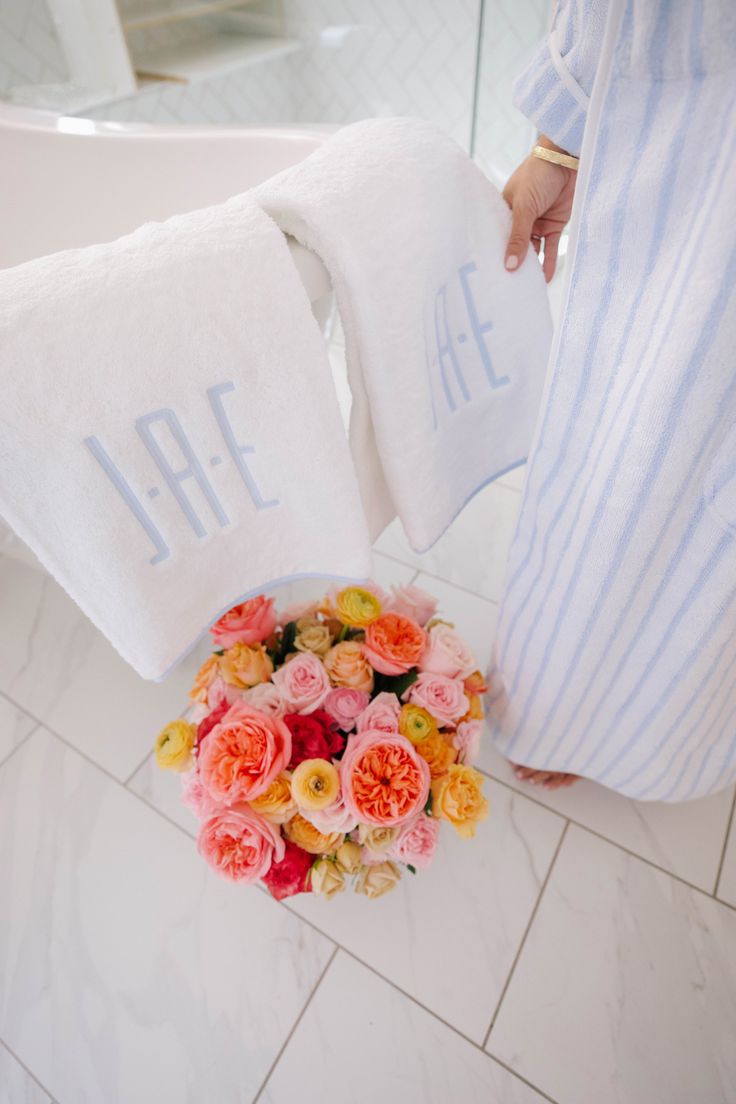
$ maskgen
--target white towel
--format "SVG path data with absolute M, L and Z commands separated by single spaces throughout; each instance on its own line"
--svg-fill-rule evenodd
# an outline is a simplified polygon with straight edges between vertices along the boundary
M 349 379 L 353 395 L 351 445 L 373 534 L 397 511 L 412 547 L 419 552 L 432 545 L 472 495 L 495 477 L 524 461 L 532 439 L 551 337 L 551 320 L 543 275 L 532 257 L 518 272 L 506 273 L 503 262 L 511 215 L 501 196 L 457 144 L 432 125 L 414 118 L 367 120 L 341 130 L 307 159 L 257 187 L 252 193 L 281 227 L 322 257 L 331 277 L 345 331 Z
M 223 205 L 146 226 L 117 242 L 51 255 L 0 273 L 0 512 L 120 653 L 144 678 L 162 678 L 225 609 L 267 584 L 305 575 L 362 579 L 370 573 L 370 545 L 354 471 L 323 342 L 282 233 L 246 196 Z

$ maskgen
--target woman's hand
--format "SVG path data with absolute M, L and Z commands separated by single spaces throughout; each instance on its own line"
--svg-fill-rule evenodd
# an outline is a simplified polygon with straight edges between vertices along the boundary
M 570 217 L 577 174 L 575 170 L 548 162 L 530 154 L 510 177 L 502 194 L 512 211 L 512 227 L 506 251 L 505 265 L 508 270 L 516 269 L 523 263 L 531 240 L 537 255 L 544 238 L 543 273 L 548 283 L 555 273 L 560 235 Z M 538 144 L 563 152 L 548 139 L 541 135 Z

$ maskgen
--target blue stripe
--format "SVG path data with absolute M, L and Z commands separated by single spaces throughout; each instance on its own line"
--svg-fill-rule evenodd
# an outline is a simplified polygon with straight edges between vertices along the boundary
M 683 751 L 690 743 L 692 736 L 699 731 L 705 716 L 718 699 L 719 694 L 736 667 L 736 653 L 723 671 L 715 689 L 705 696 L 705 689 L 723 656 L 719 650 L 713 658 L 706 673 L 695 688 L 687 701 L 667 730 L 648 755 L 619 785 L 626 787 L 645 771 L 657 758 L 694 704 L 699 700 L 703 700 L 703 707 L 671 755 L 668 762 L 658 775 L 629 796 L 639 799 L 649 795 L 661 800 L 667 800 L 677 791 L 691 761 L 710 729 L 702 734 L 697 747 L 692 745 L 677 777 L 665 793 L 660 795 L 660 787 L 674 767 L 675 762 Z M 728 639 L 727 644 L 731 644 L 736 638 L 735 630 Z M 721 709 L 726 705 L 728 694 L 725 701 L 721 703 Z
M 568 418 L 559 451 L 539 491 L 537 506 L 542 500 L 546 491 L 555 484 L 575 431 L 588 390 L 598 346 L 617 282 L 623 249 L 623 240 L 629 194 L 641 165 L 646 147 L 652 134 L 657 109 L 663 93 L 663 85 L 658 84 L 651 86 L 647 99 L 643 121 L 636 146 L 611 219 L 611 251 L 606 267 L 606 277 L 599 306 L 592 323 L 583 358 L 581 379 Z M 537 583 L 544 573 L 551 539 L 570 501 L 570 497 L 588 460 L 589 451 L 604 414 L 602 405 L 587 444 L 586 453 L 544 534 L 540 565 L 523 600 L 517 606 L 510 624 L 505 631 L 499 666 L 504 665 L 513 636 Z M 520 580 L 530 562 L 537 531 L 536 518 L 529 551 L 507 584 L 507 598 L 515 582 Z M 594 164 L 602 175 L 606 173 L 605 158 L 596 153 Z M 521 673 L 521 662 L 516 672 L 511 694 L 515 693 Z M 607 400 L 613 385 L 613 380 L 609 380 L 605 394 Z M 557 359 L 556 372 L 562 360 L 562 343 Z M 576 262 L 576 271 L 582 269 L 583 258 Z M 608 106 L 608 117 L 614 113 L 613 105 Z M 622 342 L 629 340 L 627 331 Z M 619 349 L 618 360 L 624 344 Z
M 578 662 L 592 630 L 599 617 L 612 583 L 619 571 L 626 551 L 633 537 L 644 507 L 649 498 L 675 434 L 683 409 L 714 340 L 727 305 L 733 291 L 733 284 L 736 277 L 736 246 L 731 253 L 718 293 L 712 303 L 691 358 L 675 393 L 652 459 L 632 508 L 629 512 L 623 532 L 573 655 L 561 680 L 557 696 L 530 751 L 530 756 L 534 755 L 552 715 Z M 571 595 L 577 584 L 581 558 L 579 557 L 563 600 L 535 682 L 515 737 L 525 722 L 562 623 Z M 612 480 L 619 467 L 635 422 L 636 410 L 622 439 L 603 494 L 595 513 L 589 533 L 593 533 L 602 513 Z M 607 736 L 597 743 L 596 754 L 606 745 Z M 729 543 L 732 538 L 728 534 L 723 541 Z M 614 730 L 612 725 L 608 730 L 607 737 Z
M 667 163 L 675 165 L 675 171 L 666 174 L 660 202 L 656 206 L 656 216 L 647 260 L 636 295 L 632 297 L 626 322 L 612 363 L 616 367 L 620 362 L 630 337 L 642 296 L 651 280 L 664 238 L 667 220 L 671 210 L 679 161 L 679 155 L 699 92 L 699 84 L 689 95 L 679 126 L 669 146 Z M 607 383 L 599 411 L 580 463 L 545 534 L 540 565 L 525 597 L 517 608 L 517 613 L 507 631 L 501 661 L 503 665 L 514 631 L 535 589 L 545 570 L 550 541 L 569 504 L 571 495 L 589 462 L 590 453 L 615 383 L 615 378 L 612 373 Z M 662 93 L 662 85 L 655 85 L 650 91 L 645 122 L 626 182 L 619 196 L 618 212 L 614 212 L 612 235 L 620 237 L 623 232 L 623 212 L 632 183 L 638 160 L 643 156 L 643 145 L 649 134 L 645 127 L 650 127 Z M 578 501 L 578 509 L 562 551 L 558 558 L 558 564 L 568 547 L 586 495 L 593 478 L 591 473 Z M 633 379 L 633 375 L 625 390 L 599 453 L 600 460 L 618 415 L 625 402 Z M 586 360 L 594 356 L 599 334 L 593 332 L 585 353 Z M 593 324 L 594 329 L 603 323 L 600 314 Z M 617 275 L 620 254 L 615 259 Z M 604 317 L 610 304 L 605 303 Z

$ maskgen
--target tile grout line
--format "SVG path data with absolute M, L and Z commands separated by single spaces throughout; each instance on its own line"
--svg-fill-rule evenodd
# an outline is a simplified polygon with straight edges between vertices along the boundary
M 490 597 L 463 585 L 439 575 L 422 566 L 400 559 L 396 556 L 378 549 L 373 549 L 377 554 L 403 567 L 410 567 L 414 568 L 417 574 L 423 574 L 442 583 L 447 586 L 454 588 L 482 601 L 487 602 L 495 606 L 499 606 L 499 599 Z
M 30 1078 L 41 1090 L 48 1098 L 50 1104 L 55 1104 L 56 1099 L 39 1079 L 32 1071 L 18 1056 L 5 1040 L 0 1037 L 0 1044 L 11 1056 Z
M 536 900 L 518 948 L 483 1040 L 483 1048 L 486 1053 L 491 1033 L 514 975 L 518 963 L 522 954 L 539 909 L 540 905 L 568 832 L 570 821 L 566 820 L 549 866 L 543 880 Z
M 731 830 L 734 823 L 734 814 L 736 810 L 736 789 L 735 791 L 727 824 L 717 872 L 712 896 L 719 900 L 717 896 L 719 889 L 726 853 L 728 847 Z
M 522 797 L 555 816 L 567 821 L 572 825 L 610 845 L 627 855 L 643 863 L 662 874 L 669 877 L 693 891 L 701 894 L 736 912 L 736 906 L 720 898 L 716 898 L 715 894 L 692 882 L 671 870 L 661 866 L 652 860 L 636 852 L 619 842 L 604 835 L 600 832 L 569 815 L 558 811 L 545 804 L 534 796 L 518 789 L 508 782 L 502 779 L 476 764 L 475 768 L 487 778 L 509 790 L 518 796 Z M 736 794 L 734 799 L 736 804 Z
M 703 888 L 688 881 L 681 876 L 659 865 L 577 820 L 551 808 L 532 795 L 524 793 L 507 782 L 476 765 L 476 769 L 486 777 L 521 797 L 544 809 L 550 814 L 566 821 L 584 831 L 678 882 L 688 888 L 705 896 L 731 911 L 736 912 L 736 905 L 715 896 Z M 25 713 L 31 719 L 36 722 L 36 726 L 10 754 L 1 762 L 6 763 L 12 754 L 41 728 L 48 731 L 68 748 L 119 786 L 171 825 L 179 830 L 190 840 L 195 838 L 185 829 L 165 813 L 92 758 L 45 722 L 31 713 L 13 699 L 4 691 L 0 690 L 0 695 Z
M 335 943 L 328 960 L 311 991 L 268 1070 L 260 1086 L 252 1100 L 252 1104 L 257 1104 L 261 1097 L 270 1079 L 293 1037 L 322 982 L 333 963 L 340 949 L 339 944 Z
M 23 747 L 33 734 L 37 731 L 40 726 L 39 723 L 35 723 L 31 729 L 1 760 L 0 758 L 0 770 L 8 762 L 21 747 Z

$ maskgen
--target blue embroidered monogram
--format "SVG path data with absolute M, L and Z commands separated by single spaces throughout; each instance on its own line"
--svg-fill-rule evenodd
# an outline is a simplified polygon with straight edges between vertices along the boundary
M 194 479 L 221 529 L 232 523 L 214 488 L 208 479 L 179 419 L 171 408 L 162 408 L 136 419 L 135 429 L 157 466 L 178 505 L 197 537 L 202 539 L 210 535 L 182 484 L 188 479 Z M 118 491 L 121 497 L 155 545 L 157 553 L 148 561 L 154 566 L 170 556 L 170 549 L 129 483 L 96 436 L 90 436 L 83 441 Z M 208 387 L 207 394 L 219 430 L 253 503 L 258 510 L 278 505 L 278 499 L 265 500 L 243 458 L 244 454 L 255 454 L 254 446 L 239 444 L 220 397 L 236 390 L 232 381 Z M 185 458 L 185 466 L 177 471 L 172 467 L 154 430 L 157 425 L 164 428 Z M 159 498 L 160 489 L 154 485 L 147 492 L 150 498 Z M 217 454 L 210 459 L 211 466 L 219 466 L 223 459 Z
M 452 413 L 459 409 L 458 403 L 468 404 L 481 395 L 508 385 L 510 381 L 509 375 L 496 376 L 486 336 L 494 329 L 492 320 L 481 320 L 470 279 L 474 273 L 482 284 L 482 279 L 475 261 L 470 261 L 457 268 L 455 287 L 444 282 L 433 297 L 433 324 L 432 340 L 428 340 L 427 359 L 429 367 L 433 423 L 433 428 L 438 430 L 438 395 L 443 396 L 446 407 Z M 469 342 L 467 328 L 473 340 Z M 434 380 L 439 375 L 439 387 Z M 456 344 L 465 347 L 458 351 Z M 452 306 L 448 308 L 448 298 Z

